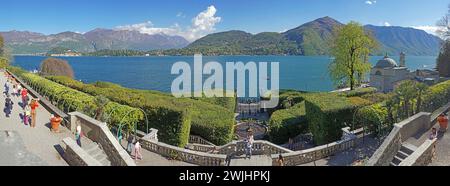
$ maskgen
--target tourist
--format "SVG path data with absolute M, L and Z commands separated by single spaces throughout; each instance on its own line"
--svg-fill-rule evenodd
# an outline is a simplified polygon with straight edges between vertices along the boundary
M 138 140 L 135 144 L 134 155 L 135 153 L 135 159 L 137 159 L 141 160 L 142 158 L 141 150 L 141 146 Z
M 28 101 L 26 100 L 28 96 L 28 92 L 26 88 L 23 88 L 20 94 L 21 94 L 22 98 L 22 103 L 23 109 Z
M 75 135 L 77 144 L 81 147 L 82 146 L 81 143 L 81 139 L 83 135 L 81 130 L 81 126 L 79 124 L 76 128 L 76 132 Z
M 9 90 L 10 86 L 8 80 L 4 85 L 4 94 L 6 97 L 9 93 Z
M 8 117 L 9 118 L 11 114 L 11 112 L 13 108 L 13 103 L 9 94 L 8 94 L 5 99 L 5 106 L 4 110 L 6 117 Z
M 20 95 L 23 88 L 22 87 L 20 83 L 17 85 L 17 93 L 16 91 L 17 95 Z
M 437 136 L 437 132 L 436 128 L 433 127 L 430 135 L 429 138 L 431 140 L 435 139 Z
M 28 105 L 26 105 L 24 110 L 23 119 L 24 124 L 27 125 L 29 124 L 29 122 L 31 115 L 31 107 Z
M 12 91 L 11 95 L 12 93 L 12 96 L 17 96 L 17 87 L 16 83 L 13 83 L 13 87 Z
M 253 132 L 250 128 L 248 131 L 246 142 L 246 158 L 249 157 L 247 158 L 251 159 L 252 153 L 253 142 L 254 142 Z
M 440 127 L 440 132 L 446 132 L 448 127 L 448 120 L 449 122 L 448 116 L 444 115 L 446 114 L 442 114 L 438 117 L 437 121 L 438 120 Z
M 134 140 L 133 134 L 132 136 L 130 132 L 128 135 L 127 142 L 127 152 L 130 153 L 132 152 L 132 147 Z
M 30 102 L 31 114 L 31 119 L 32 119 L 31 123 L 31 127 L 33 127 L 34 129 L 36 122 L 36 112 L 37 114 L 36 109 L 37 109 L 39 105 L 38 103 L 38 99 L 32 99 L 31 104 Z
M 284 158 L 280 153 L 279 156 L 277 160 L 278 167 L 279 166 L 284 166 L 285 165 L 284 160 Z

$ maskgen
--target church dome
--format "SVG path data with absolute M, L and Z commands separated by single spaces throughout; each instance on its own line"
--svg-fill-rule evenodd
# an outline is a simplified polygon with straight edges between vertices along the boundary
M 388 57 L 389 56 L 385 56 L 384 58 L 378 61 L 375 67 L 378 68 L 390 68 L 397 67 L 397 63 L 393 59 Z

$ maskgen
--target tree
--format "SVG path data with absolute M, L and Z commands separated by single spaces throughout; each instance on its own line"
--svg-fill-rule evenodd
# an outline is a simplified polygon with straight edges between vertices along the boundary
M 0 33 L 0 57 L 2 57 L 4 52 L 4 39 L 2 35 Z
M 331 47 L 331 55 L 335 58 L 332 62 L 329 67 L 330 76 L 337 85 L 343 85 L 350 86 L 350 90 L 354 90 L 357 83 L 360 83 L 367 72 L 369 72 L 371 65 L 368 60 L 370 52 L 377 47 L 377 43 L 370 33 L 364 31 L 364 29 L 362 25 L 356 22 L 352 22 L 342 27 L 338 27 L 334 29 Z
M 438 35 L 444 40 L 441 44 L 441 47 L 439 55 L 437 61 L 437 67 L 436 67 L 439 72 L 441 76 L 450 77 L 450 25 L 450 3 L 448 6 L 448 11 L 436 24 L 438 28 L 437 31 Z
M 104 116 L 104 110 L 106 106 L 109 102 L 109 98 L 108 100 L 105 96 L 101 95 L 100 95 L 95 97 L 95 103 L 96 107 L 95 114 L 95 119 L 99 120 L 100 121 L 105 121 L 105 117 L 109 117 L 108 116 Z
M 71 67 L 66 60 L 59 59 L 53 58 L 46 58 L 41 64 L 40 70 L 42 75 L 47 76 L 66 76 L 72 78 L 74 78 L 74 73 Z
M 417 92 L 417 95 L 416 114 L 422 111 L 422 107 L 421 107 L 423 103 L 424 95 L 426 94 L 428 90 L 428 86 L 426 84 L 422 83 L 416 83 L 415 87 Z
M 446 77 L 450 77 L 450 41 L 448 40 L 446 41 L 444 41 L 441 47 L 439 55 L 437 59 L 437 65 L 436 67 L 440 75 L 441 76 Z

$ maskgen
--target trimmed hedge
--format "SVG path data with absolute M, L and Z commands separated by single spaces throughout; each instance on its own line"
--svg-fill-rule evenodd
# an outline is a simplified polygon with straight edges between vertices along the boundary
M 268 133 L 270 141 L 277 144 L 281 144 L 286 142 L 290 139 L 308 131 L 308 124 L 306 119 L 305 106 L 304 102 L 302 102 L 288 109 L 284 109 L 275 111 L 272 115 L 269 122 L 269 131 Z
M 353 105 L 347 98 L 330 93 L 319 93 L 308 95 L 305 99 L 306 117 L 309 123 L 310 130 L 313 134 L 316 145 L 321 145 L 341 139 L 342 133 L 341 129 L 346 126 L 350 125 L 352 121 L 354 112 L 359 105 Z
M 7 68 L 5 67 L 9 66 L 9 60 L 5 58 L 1 57 L 0 58 L 0 69 Z
M 359 109 L 356 113 L 356 121 L 357 127 L 368 127 L 369 131 L 376 133 L 374 134 L 379 134 L 383 129 L 389 125 L 388 121 L 387 123 L 388 111 L 386 107 L 385 107 L 381 104 L 374 104 L 372 105 L 363 107 Z
M 60 109 L 66 112 L 80 111 L 92 117 L 96 116 L 94 110 L 96 110 L 95 97 L 65 86 L 56 83 L 34 74 L 28 73 L 18 68 L 13 67 L 9 67 L 8 70 L 19 77 L 34 89 L 40 93 L 40 94 L 45 96 Z M 109 115 L 109 123 L 117 128 L 119 124 L 126 124 L 128 129 L 134 129 L 135 125 L 143 121 L 144 116 L 142 112 L 135 108 L 113 102 L 108 102 L 108 103 L 103 110 L 103 115 Z
M 339 93 L 340 95 L 348 97 L 358 97 L 368 94 L 372 94 L 377 92 L 377 89 L 372 87 L 368 87 L 366 88 L 360 88 L 350 91 L 343 92 Z
M 185 145 L 188 141 L 189 133 L 198 135 L 218 145 L 222 145 L 231 141 L 234 133 L 234 113 L 223 107 L 207 103 L 214 98 L 204 98 L 202 102 L 188 98 L 175 98 L 169 95 L 154 91 L 138 90 L 125 88 L 111 83 L 98 82 L 93 84 L 86 84 L 64 77 L 47 77 L 47 78 L 60 84 L 74 88 L 92 95 L 103 95 L 110 99 L 119 103 L 143 109 L 148 116 L 149 125 L 154 128 L 158 129 L 160 133 L 161 141 L 171 144 L 171 138 L 178 138 L 171 135 L 178 131 L 180 136 L 187 136 L 179 146 Z M 169 110 L 177 113 L 168 114 Z M 170 124 L 174 126 L 169 128 L 165 127 Z M 174 118 L 171 116 L 180 116 Z
M 430 87 L 429 88 L 426 94 L 424 95 L 421 110 L 424 111 L 428 112 L 432 112 L 450 102 L 450 80 L 434 85 Z

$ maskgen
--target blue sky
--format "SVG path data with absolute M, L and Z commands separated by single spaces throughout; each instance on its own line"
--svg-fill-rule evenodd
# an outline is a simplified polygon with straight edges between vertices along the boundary
M 253 33 L 265 31 L 272 31 L 277 32 L 296 27 L 306 22 L 325 16 L 330 16 L 344 23 L 353 20 L 360 22 L 364 24 L 406 26 L 410 27 L 431 28 L 446 12 L 450 0 L 378 0 L 374 1 L 360 0 L 73 0 L 69 1 L 43 0 L 1 0 L 0 31 L 17 30 L 27 30 L 49 34 L 67 31 L 85 32 L 97 28 L 135 29 L 147 33 L 161 32 L 171 35 L 181 35 L 193 39 L 212 32 L 231 30 L 243 30 Z

